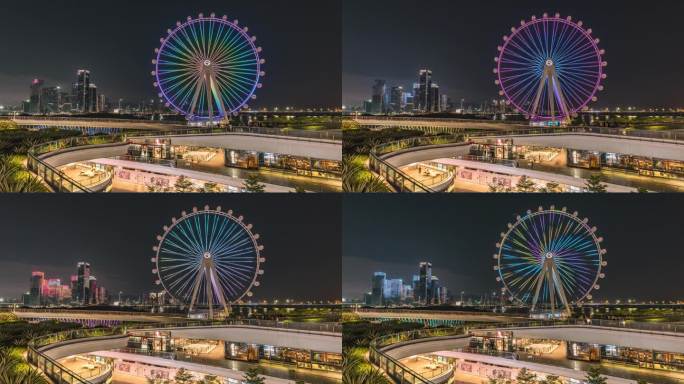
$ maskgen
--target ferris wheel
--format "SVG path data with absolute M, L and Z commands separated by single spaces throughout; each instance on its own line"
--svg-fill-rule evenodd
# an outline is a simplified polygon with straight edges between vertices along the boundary
M 597 280 L 605 278 L 603 269 L 608 265 L 604 257 L 607 251 L 600 246 L 604 239 L 596 235 L 596 227 L 590 227 L 587 218 L 580 219 L 577 212 L 568 213 L 566 208 L 557 209 L 552 205 L 548 210 L 540 206 L 537 211 L 528 210 L 524 216 L 517 216 L 515 223 L 509 223 L 507 232 L 501 232 L 501 240 L 496 245 L 498 252 L 492 256 L 496 261 L 494 268 L 497 273 L 496 280 L 502 283 L 511 301 L 515 300 L 530 307 L 530 313 L 545 312 L 554 315 L 570 315 L 572 305 L 580 305 L 583 301 L 592 299 L 591 292 L 600 288 Z
M 158 244 L 153 247 L 155 255 L 151 260 L 154 265 L 152 273 L 156 275 L 156 284 L 161 285 L 175 300 L 184 305 L 188 305 L 189 313 L 198 307 L 208 307 L 210 319 L 214 317 L 214 307 L 222 308 L 227 314 L 232 303 L 241 302 L 243 298 L 252 296 L 252 288 L 261 285 L 257 278 L 265 272 L 260 268 L 265 259 L 261 254 L 264 247 L 258 244 L 259 234 L 252 234 L 252 224 L 244 224 L 244 216 L 234 216 L 232 209 L 225 212 L 219 207 L 211 209 L 206 205 L 202 211 L 195 207 L 190 213 L 183 211 L 180 218 L 172 218 L 171 225 L 163 227 L 164 233 L 157 236 Z
M 190 122 L 209 123 L 216 123 L 248 106 L 249 101 L 256 98 L 255 91 L 262 86 L 259 79 L 266 74 L 262 69 L 265 60 L 260 57 L 261 48 L 255 45 L 256 37 L 248 35 L 248 28 L 239 26 L 237 20 L 229 21 L 227 15 L 219 18 L 213 12 L 208 18 L 200 13 L 198 18 L 187 17 L 185 22 L 177 22 L 175 28 L 167 30 L 168 36 L 160 39 L 161 46 L 155 50 L 156 56 L 152 61 L 154 68 L 152 72 L 159 97 L 165 100 L 166 106 L 185 116 Z
M 498 47 L 499 54 L 495 58 L 496 66 L 493 71 L 497 76 L 495 82 L 500 88 L 499 94 L 507 99 L 507 103 L 523 114 L 534 123 L 545 125 L 559 125 L 566 122 L 583 110 L 587 109 L 590 102 L 597 100 L 596 93 L 604 89 L 602 82 L 607 76 L 604 70 L 607 65 L 603 58 L 605 51 L 598 46 L 600 40 L 592 36 L 593 30 L 585 27 L 582 21 L 575 22 L 570 16 L 563 18 L 557 13 L 551 17 L 546 13 L 540 18 L 534 16 L 529 20 L 522 20 L 519 27 L 511 27 L 511 34 L 503 36 L 503 44 Z

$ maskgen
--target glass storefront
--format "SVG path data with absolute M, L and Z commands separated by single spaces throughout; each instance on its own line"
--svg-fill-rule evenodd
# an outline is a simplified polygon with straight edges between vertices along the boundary
M 171 144 L 171 139 L 150 139 L 141 144 L 131 144 L 128 148 L 128 155 L 135 157 L 145 158 L 164 159 L 170 160 L 175 158 L 175 148 Z
M 291 348 L 235 342 L 226 342 L 225 347 L 225 355 L 226 359 L 236 360 L 250 362 L 258 362 L 261 360 L 291 364 L 301 368 L 335 371 L 339 371 L 342 366 L 342 354 L 311 351 Z
M 616 153 L 605 153 L 568 149 L 568 166 L 590 169 L 612 168 L 637 173 L 644 176 L 666 178 L 684 178 L 684 161 L 667 160 L 637 156 L 627 155 Z
M 129 337 L 127 345 L 128 348 L 140 349 L 144 351 L 165 352 L 172 352 L 175 348 L 175 341 L 171 336 L 171 332 L 164 332 L 157 331 L 153 332 L 146 332 L 142 335 L 133 335 Z
M 338 161 L 317 159 L 272 153 L 240 150 L 225 149 L 225 166 L 246 169 L 255 169 L 264 168 L 280 170 L 294 173 L 305 176 L 328 177 L 339 177 L 341 174 L 341 163 Z

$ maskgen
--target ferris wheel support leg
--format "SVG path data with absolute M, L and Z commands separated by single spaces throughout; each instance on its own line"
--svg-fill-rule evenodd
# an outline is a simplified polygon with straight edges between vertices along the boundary
M 213 286 L 214 282 L 212 280 L 212 267 L 206 267 L 205 270 L 206 287 L 207 301 L 209 309 L 209 319 L 213 319 Z
M 549 291 L 549 295 L 551 307 L 552 316 L 555 315 L 556 305 L 556 297 L 555 299 L 556 288 L 553 277 L 553 268 L 548 261 L 544 267 Z
M 546 70 L 542 75 L 536 94 L 532 107 L 530 111 L 531 113 L 531 117 L 534 117 L 538 115 L 539 104 L 544 86 L 547 81 L 547 77 Z
M 555 264 L 552 265 L 553 271 L 553 275 L 555 283 L 556 289 L 558 290 L 558 294 L 562 303 L 564 307 L 564 311 L 568 317 L 572 314 L 572 311 L 566 295 Z
M 544 277 L 544 273 L 541 273 L 537 278 L 537 280 L 535 284 L 536 288 L 535 289 L 535 294 L 533 298 L 532 304 L 531 311 L 534 312 L 539 296 L 540 291 L 543 281 Z
M 191 106 L 189 113 L 189 115 L 193 115 L 196 109 L 198 100 L 200 93 L 201 88 L 202 80 L 201 78 L 198 78 L 196 82 L 196 87 Z
M 213 78 L 212 74 L 209 74 L 205 75 L 205 80 L 206 96 L 208 109 L 209 121 L 210 124 L 213 123 L 213 119 L 214 113 L 213 109 L 212 90 L 211 86 L 213 85 Z
M 224 295 L 223 290 L 218 287 L 217 292 L 219 302 L 223 308 L 226 316 L 230 313 L 225 296 Z M 214 282 L 219 282 L 218 277 L 215 270 L 213 268 L 211 271 L 212 284 Z
M 197 297 L 202 275 L 203 273 L 202 268 L 200 268 L 195 279 L 191 301 L 190 305 L 188 309 L 189 313 L 192 312 L 194 306 L 196 302 Z
M 558 98 L 559 108 L 561 113 L 569 119 L 570 117 L 570 112 L 567 106 L 567 102 L 566 102 L 564 94 L 560 86 L 560 83 L 556 74 L 554 72 L 552 79 L 554 90 L 555 91 L 554 95 Z

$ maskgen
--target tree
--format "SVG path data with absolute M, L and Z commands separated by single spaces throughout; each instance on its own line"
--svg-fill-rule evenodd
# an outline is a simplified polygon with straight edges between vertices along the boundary
M 180 368 L 174 377 L 174 382 L 177 384 L 192 384 L 194 381 L 194 376 L 184 368 Z
M 638 379 L 637 382 L 637 384 L 648 384 L 648 382 L 646 380 L 642 379 Z
M 302 186 L 301 185 L 297 185 L 296 187 L 295 185 L 295 189 L 294 187 L 296 193 L 306 193 L 306 189 Z
M 605 376 L 601 376 L 600 368 L 598 367 L 590 367 L 587 372 L 585 380 L 587 384 L 605 384 L 607 383 L 607 379 Z
M 552 182 L 548 182 L 544 188 L 540 189 L 540 192 L 549 193 L 557 193 L 561 191 L 560 186 L 558 183 Z
M 257 174 L 251 173 L 253 174 L 248 175 L 244 181 L 244 188 L 246 192 L 253 193 L 265 193 L 265 185 L 260 183 L 262 178 Z
M 547 375 L 545 379 L 540 382 L 540 384 L 563 384 L 563 383 L 559 376 L 553 375 Z
M 180 176 L 179 176 L 174 184 L 175 191 L 183 193 L 184 192 L 192 192 L 194 188 L 193 187 L 193 183 L 184 176 L 182 175 Z
M 518 373 L 517 377 L 516 378 L 516 383 L 519 384 L 536 384 L 537 382 L 537 376 L 526 368 L 522 368 Z
M 207 193 L 211 193 L 220 192 L 220 188 L 217 183 L 211 182 L 205 182 L 203 186 L 203 192 Z
M 649 193 L 649 190 L 643 187 L 638 187 L 637 190 L 638 193 Z
M 516 185 L 516 191 L 525 193 L 536 192 L 536 184 L 525 175 L 524 175 L 519 178 L 519 179 Z
M 593 174 L 586 179 L 585 187 L 588 192 L 595 193 L 603 193 L 607 192 L 607 186 L 604 184 L 602 184 L 603 177 L 599 174 Z
M 264 377 L 259 375 L 259 369 L 255 367 L 252 367 L 247 369 L 244 374 L 243 379 L 244 384 L 263 384 L 265 383 L 265 379 Z
M 208 374 L 206 375 L 205 375 L 201 383 L 204 384 L 220 384 L 223 382 L 222 381 L 219 377 L 215 375 Z

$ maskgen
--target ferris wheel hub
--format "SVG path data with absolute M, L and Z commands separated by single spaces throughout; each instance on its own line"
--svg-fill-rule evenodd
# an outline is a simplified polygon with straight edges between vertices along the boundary
M 546 66 L 551 67 L 555 64 L 554 63 L 552 59 L 547 59 L 546 62 Z
M 545 255 L 546 258 L 548 259 L 552 259 L 554 256 L 555 255 L 551 252 L 547 252 Z
M 211 60 L 207 60 L 209 59 L 205 60 L 204 59 L 203 65 L 204 63 L 204 66 L 208 67 L 212 65 L 212 64 Z
M 204 252 L 203 257 L 205 259 L 211 259 L 212 257 L 211 253 L 209 252 Z

